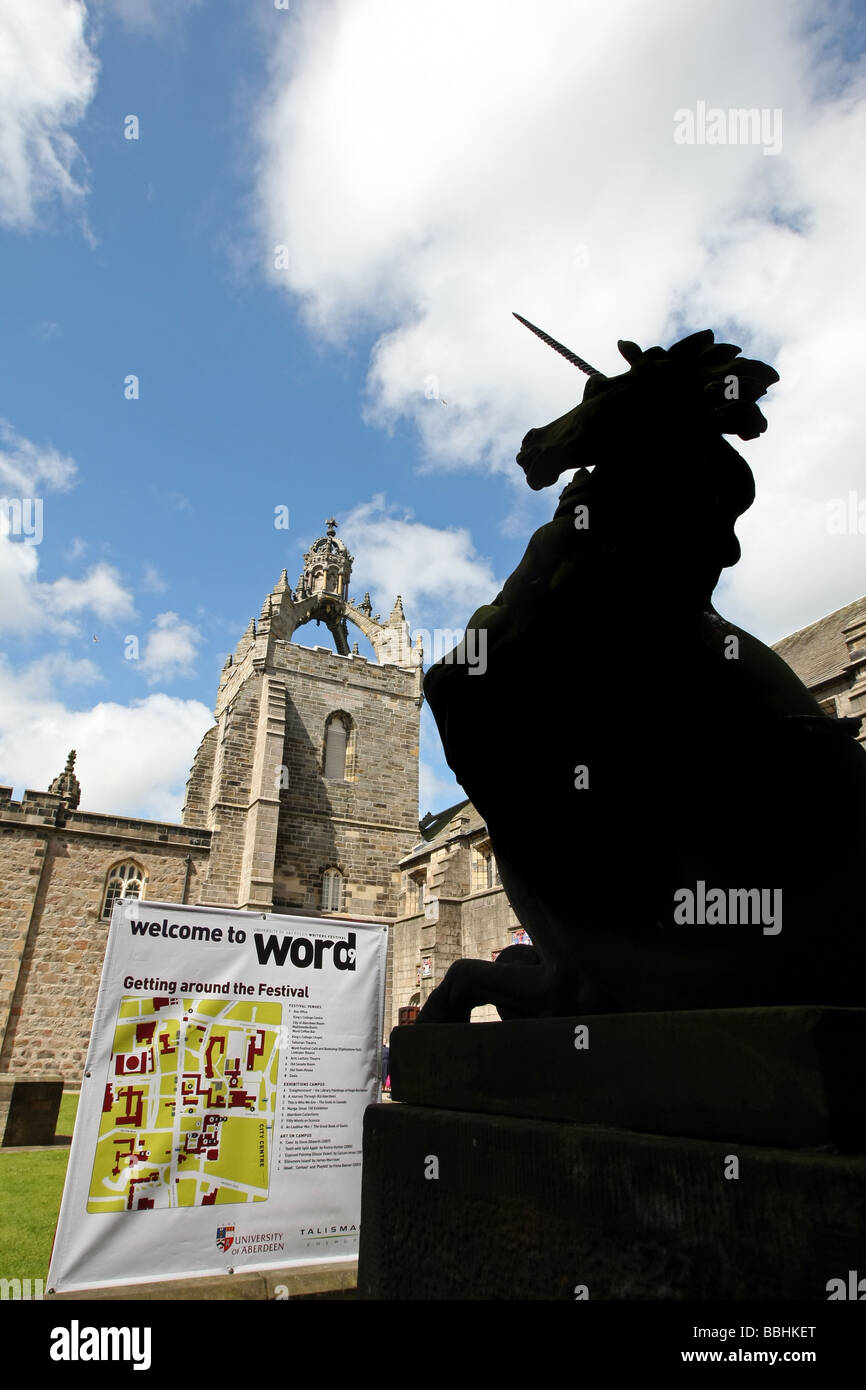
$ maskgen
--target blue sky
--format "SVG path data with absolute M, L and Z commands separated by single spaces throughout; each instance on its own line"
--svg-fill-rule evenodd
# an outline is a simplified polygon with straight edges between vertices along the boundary
M 516 308 L 608 371 L 617 371 L 616 338 L 664 342 L 705 325 L 778 365 L 783 380 L 767 400 L 768 436 L 742 448 L 757 473 L 758 504 L 739 526 L 745 559 L 721 585 L 718 607 L 771 641 L 864 593 L 863 535 L 828 535 L 827 503 L 862 485 L 863 151 L 866 132 L 862 27 L 849 7 L 767 1 L 757 12 L 735 0 L 721 14 L 675 0 L 652 7 L 543 0 L 529 12 L 514 0 L 441 1 L 434 13 L 390 0 L 128 0 L 7 0 L 0 8 L 0 73 L 18 75 L 0 99 L 0 286 L 0 496 L 42 498 L 42 540 L 0 534 L 0 781 L 43 788 L 76 745 L 85 808 L 177 819 L 192 754 L 210 721 L 220 665 L 285 565 L 294 583 L 304 550 L 332 513 L 356 558 L 353 591 L 387 614 L 400 590 L 411 628 L 456 627 L 495 593 L 555 504 L 555 491 L 530 495 L 513 460 L 523 434 L 575 405 L 583 380 L 510 318 Z M 675 113 L 701 103 L 779 111 L 781 149 L 767 153 L 760 143 L 675 144 Z M 425 713 L 421 813 L 459 797 Z M 274 508 L 289 507 L 289 531 L 274 528 Z M 139 377 L 139 399 L 124 398 L 127 375 Z M 330 641 L 323 630 L 304 629 L 299 641 Z M 139 120 L 139 139 L 124 138 L 130 114 Z M 125 659 L 130 635 L 139 639 L 139 660 Z

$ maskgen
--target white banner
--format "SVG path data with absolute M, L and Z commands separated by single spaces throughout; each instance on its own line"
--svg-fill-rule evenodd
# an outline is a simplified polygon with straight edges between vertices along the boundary
M 367 923 L 202 908 L 127 899 L 114 908 L 47 1287 L 58 1292 L 145 1281 L 357 1258 L 360 1216 L 363 1109 L 380 1095 L 387 927 Z

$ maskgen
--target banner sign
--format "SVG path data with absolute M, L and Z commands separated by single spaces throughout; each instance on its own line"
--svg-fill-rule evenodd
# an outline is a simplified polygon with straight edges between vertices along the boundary
M 387 927 L 348 920 L 263 914 L 125 899 L 114 907 L 47 1287 L 58 1292 L 182 1277 L 357 1258 L 360 1217 L 363 1109 L 379 1100 Z

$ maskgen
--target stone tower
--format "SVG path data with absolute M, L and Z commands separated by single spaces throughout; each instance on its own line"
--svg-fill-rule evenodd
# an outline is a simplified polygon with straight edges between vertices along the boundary
M 398 912 L 400 887 L 399 861 L 418 840 L 418 765 L 423 653 L 413 648 L 399 595 L 386 623 L 372 613 L 368 594 L 358 606 L 348 597 L 353 560 L 331 520 L 306 554 L 296 591 L 292 592 L 285 569 L 263 605 L 258 623 L 252 618 L 222 670 L 215 711 L 216 723 L 201 740 L 188 783 L 182 823 L 212 830 L 209 870 L 198 901 L 209 905 L 310 915 L 342 913 L 357 917 L 393 918 Z M 314 620 L 329 627 L 337 651 L 292 642 L 295 630 Z M 369 640 L 377 658 L 373 663 L 349 648 L 347 623 L 352 622 Z

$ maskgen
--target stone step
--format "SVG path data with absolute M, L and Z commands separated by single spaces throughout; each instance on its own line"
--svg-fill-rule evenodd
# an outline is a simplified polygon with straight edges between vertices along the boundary
M 370 1106 L 365 1115 L 362 1213 L 358 1295 L 367 1299 L 648 1300 L 828 1300 L 833 1279 L 851 1287 L 851 1271 L 859 1272 L 866 1295 L 866 1157 L 793 1152 L 785 1149 L 655 1136 L 545 1121 L 405 1105 Z
M 355 1298 L 357 1264 L 354 1260 L 307 1266 L 272 1267 L 229 1274 L 153 1281 L 130 1285 L 99 1287 L 81 1291 L 47 1294 L 54 1301 L 100 1301 L 173 1302 L 180 1301 L 244 1301 Z
M 866 1088 L 863 1083 L 863 1060 L 866 1055 L 866 1009 L 813 1006 L 608 1015 L 484 1024 L 414 1025 L 393 1030 L 390 1040 L 391 1096 L 396 1101 L 470 1111 L 603 1125 L 646 1133 L 686 1136 L 792 1148 L 830 1148 L 845 1152 L 866 1152 Z

